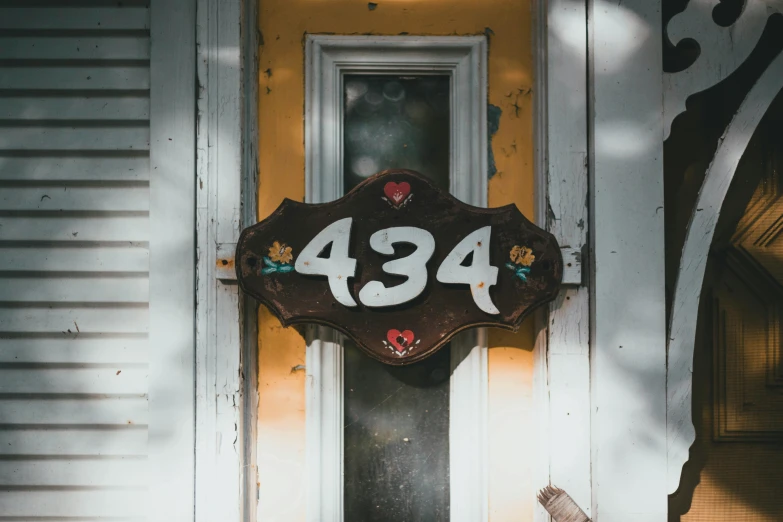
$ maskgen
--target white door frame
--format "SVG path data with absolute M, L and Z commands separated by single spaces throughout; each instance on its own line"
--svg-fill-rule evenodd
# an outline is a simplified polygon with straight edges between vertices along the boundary
M 534 483 L 537 489 L 551 483 L 566 490 L 587 514 L 591 513 L 590 382 L 590 290 L 587 277 L 582 274 L 582 258 L 587 256 L 589 220 L 588 215 L 588 150 L 587 4 L 585 0 L 538 0 L 535 33 L 536 66 L 535 129 L 536 146 L 537 222 L 554 234 L 561 247 L 566 265 L 563 290 L 541 315 L 542 319 L 534 353 L 534 397 L 538 437 L 539 455 Z M 549 521 L 548 513 L 537 503 L 535 521 Z
M 343 196 L 342 73 L 391 74 L 405 72 L 420 74 L 449 74 L 452 80 L 450 159 L 450 191 L 459 199 L 475 206 L 487 206 L 487 127 L 473 122 L 486 122 L 487 77 L 486 66 L 486 37 L 350 36 L 308 35 L 306 42 L 306 100 L 305 115 L 306 201 L 311 204 L 331 201 Z M 308 331 L 306 358 L 307 379 L 306 400 L 307 520 L 315 522 L 339 522 L 343 520 L 343 364 L 341 336 L 326 327 L 311 327 Z M 487 346 L 485 332 L 478 330 L 457 336 L 452 342 L 452 369 L 450 403 L 450 433 L 451 521 L 480 522 L 488 519 L 487 442 Z
M 196 393 L 195 514 L 195 522 L 255 520 L 256 495 L 255 426 L 257 402 L 256 373 L 257 339 L 255 334 L 257 305 L 238 290 L 234 268 L 234 251 L 240 230 L 256 222 L 256 108 L 257 61 L 256 0 L 197 0 L 196 40 L 198 45 L 197 68 L 198 88 L 196 130 L 196 209 L 197 275 L 195 389 Z

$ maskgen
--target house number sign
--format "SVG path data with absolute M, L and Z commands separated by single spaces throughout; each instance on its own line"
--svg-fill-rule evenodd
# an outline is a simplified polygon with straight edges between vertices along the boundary
M 491 209 L 478 208 L 462 203 L 414 171 L 392 170 L 374 175 L 339 200 L 325 204 L 305 204 L 286 199 L 272 215 L 242 232 L 236 251 L 238 281 L 244 291 L 264 303 L 285 326 L 302 323 L 320 323 L 340 330 L 371 356 L 387 364 L 402 365 L 430 356 L 459 332 L 472 327 L 493 326 L 516 330 L 527 313 L 556 297 L 562 275 L 562 257 L 554 236 L 530 223 L 514 205 Z

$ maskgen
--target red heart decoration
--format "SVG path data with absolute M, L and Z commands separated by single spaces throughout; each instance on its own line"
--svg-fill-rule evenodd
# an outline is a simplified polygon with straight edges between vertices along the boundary
M 391 203 L 392 202 L 395 206 L 399 206 L 407 198 L 410 193 L 410 184 L 406 182 L 397 183 L 393 182 L 388 182 L 384 187 L 384 193 Z
M 406 330 L 402 332 L 396 329 L 390 329 L 387 333 L 387 340 L 395 349 L 399 354 L 406 350 L 414 339 L 414 333 L 410 330 Z

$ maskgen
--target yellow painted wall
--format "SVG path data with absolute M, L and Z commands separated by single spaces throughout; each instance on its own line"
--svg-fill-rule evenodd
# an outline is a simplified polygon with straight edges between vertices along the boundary
M 304 35 L 322 33 L 396 35 L 402 33 L 429 35 L 489 35 L 489 101 L 502 109 L 499 131 L 491 140 L 498 172 L 489 182 L 489 206 L 515 203 L 526 216 L 534 216 L 534 193 L 532 123 L 533 72 L 531 26 L 532 14 L 529 0 L 378 0 L 376 9 L 370 10 L 367 2 L 355 0 L 265 0 L 260 2 L 259 27 L 264 42 L 259 51 L 259 219 L 274 211 L 284 197 L 304 200 Z M 259 320 L 259 403 L 258 448 L 260 520 L 290 522 L 304 521 L 305 425 L 305 372 L 291 369 L 306 362 L 304 340 L 295 329 L 285 329 L 262 307 Z M 498 330 L 490 330 L 489 375 L 490 512 L 492 522 L 532 520 L 534 497 L 531 481 L 534 458 L 532 403 L 532 321 L 528 321 L 516 335 Z

